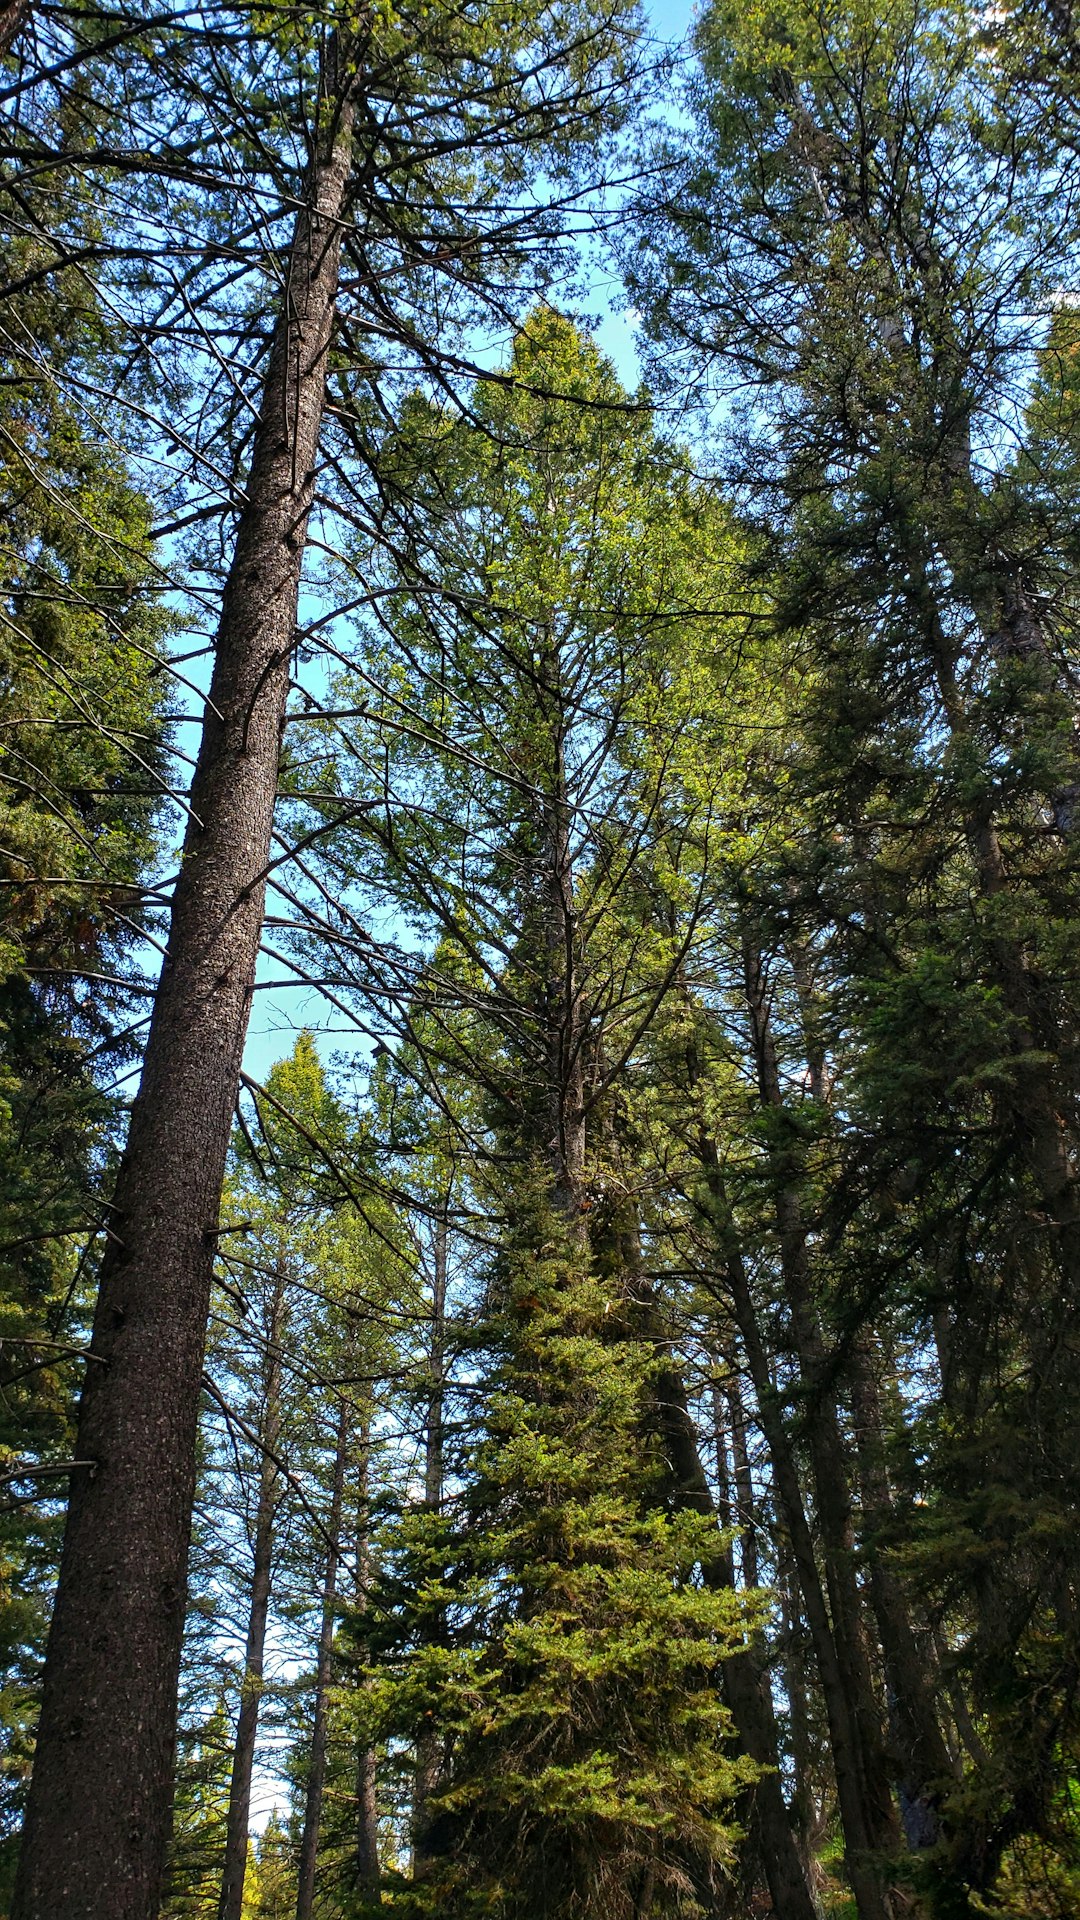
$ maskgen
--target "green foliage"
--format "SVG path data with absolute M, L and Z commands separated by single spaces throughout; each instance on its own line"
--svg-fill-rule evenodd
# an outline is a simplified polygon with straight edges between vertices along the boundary
M 464 1490 L 441 1517 L 426 1513 L 392 1524 L 379 1543 L 384 1569 L 364 1630 L 371 1651 L 364 1711 L 371 1736 L 414 1741 L 432 1723 L 444 1753 L 443 1777 L 429 1809 L 431 1868 L 416 1886 L 393 1885 L 391 1909 L 405 1913 L 631 1915 L 639 1888 L 655 1883 L 655 1912 L 697 1914 L 697 1894 L 730 1859 L 735 1837 L 730 1805 L 755 1769 L 728 1751 L 729 1722 L 719 1697 L 720 1664 L 746 1632 L 751 1614 L 734 1592 L 706 1590 L 698 1570 L 719 1548 L 715 1524 L 665 1508 L 660 1467 L 645 1438 L 652 1363 L 649 1348 L 629 1335 L 621 1286 L 596 1279 L 583 1246 L 543 1201 L 543 1183 L 517 1192 L 516 1231 L 499 1261 L 491 1319 L 481 1335 L 486 1351 L 483 1430 L 458 1465 Z

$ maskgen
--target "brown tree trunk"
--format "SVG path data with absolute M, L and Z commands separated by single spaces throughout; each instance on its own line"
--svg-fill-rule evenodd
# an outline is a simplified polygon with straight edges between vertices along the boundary
M 432 1513 L 440 1512 L 443 1496 L 443 1446 L 446 1288 L 448 1252 L 448 1193 L 436 1221 L 432 1289 L 429 1404 L 425 1438 L 425 1504 Z M 441 1770 L 439 1737 L 435 1731 L 420 1734 L 416 1749 L 416 1767 L 412 1811 L 412 1876 L 416 1881 L 425 1878 L 435 1858 L 429 1847 L 429 1805 L 438 1787 Z
M 851 1488 L 835 1399 L 827 1384 L 824 1346 L 813 1303 L 812 1282 L 797 1182 L 797 1162 L 781 1140 L 768 1146 L 781 1269 L 801 1378 L 810 1398 L 806 1422 L 816 1508 L 821 1538 L 834 1646 L 855 1742 L 854 1757 L 860 1774 L 864 1832 L 871 1851 L 886 1856 L 895 1850 L 899 1837 L 880 1719 L 867 1647 L 862 1602 L 857 1582 Z M 779 1121 L 785 1106 L 771 1024 L 766 985 L 760 954 L 748 936 L 744 942 L 745 986 L 762 1103 Z
M 218 1909 L 219 1920 L 241 1920 L 249 1841 L 251 1788 L 263 1684 L 266 1629 L 271 1592 L 274 1531 L 280 1495 L 276 1458 L 281 1426 L 283 1271 L 279 1260 L 266 1327 L 266 1353 L 261 1407 L 257 1438 L 262 1450 L 259 1466 L 259 1487 L 253 1545 L 253 1564 L 245 1658 L 231 1776 L 223 1872 Z
M 754 1653 L 750 1649 L 728 1655 L 722 1667 L 724 1693 L 741 1749 L 764 1769 L 754 1786 L 750 1817 L 777 1920 L 816 1920 L 816 1912 L 796 1846 L 782 1791 L 779 1767 L 779 1743 L 771 1695 Z M 675 1502 L 693 1511 L 710 1516 L 715 1510 L 681 1376 L 672 1361 L 664 1330 L 659 1323 L 647 1278 L 640 1270 L 640 1262 L 631 1254 L 626 1264 L 634 1274 L 634 1288 L 644 1337 L 650 1338 L 666 1361 L 653 1375 L 656 1413 L 664 1436 Z M 704 1582 L 715 1590 L 734 1586 L 734 1563 L 730 1544 L 718 1544 L 717 1556 L 701 1569 Z
M 794 1790 L 792 1798 L 792 1819 L 801 1855 L 808 1872 L 812 1872 L 815 1847 L 821 1837 L 819 1809 L 814 1795 L 810 1712 L 806 1673 L 805 1638 L 795 1581 L 787 1552 L 782 1552 L 778 1583 L 781 1611 L 784 1687 L 789 1709 Z
M 861 1744 L 819 1574 L 794 1453 L 780 1399 L 773 1382 L 748 1278 L 738 1246 L 733 1241 L 726 1195 L 715 1143 L 704 1137 L 699 1144 L 703 1168 L 712 1198 L 714 1223 L 723 1254 L 735 1319 L 745 1351 L 757 1402 L 758 1417 L 770 1456 L 777 1496 L 791 1545 L 824 1699 L 845 1844 L 845 1863 L 860 1920 L 894 1920 L 894 1905 L 879 1872 L 877 1837 L 868 1820 Z
M 12 1915 L 25 1920 L 154 1920 L 169 1833 L 178 1676 L 195 1471 L 195 1441 L 220 1196 L 259 946 L 282 725 L 336 298 L 342 217 L 350 169 L 352 104 L 340 92 L 291 245 L 284 303 L 273 337 L 245 501 L 224 593 L 212 681 L 191 797 L 191 813 L 141 1081 L 118 1178 L 100 1290 L 80 1418 L 74 1470 L 61 1571 L 49 1644 L 35 1766 Z
M 381 1873 L 378 1846 L 378 1816 L 376 1760 L 374 1751 L 361 1739 L 356 1752 L 356 1850 L 355 1854 L 356 1882 L 368 1905 L 380 1905 Z M 372 1577 L 369 1516 L 370 1496 L 370 1419 L 366 1415 L 361 1429 L 358 1456 L 355 1602 L 359 1611 L 366 1605 Z
M 0 5 L 0 54 L 6 53 L 12 45 L 21 29 L 29 17 L 31 9 L 29 0 L 5 0 L 5 4 Z
M 893 1521 L 893 1507 L 882 1443 L 880 1398 L 871 1357 L 862 1345 L 853 1357 L 852 1376 L 861 1501 L 866 1538 L 864 1544 L 869 1563 L 871 1599 L 877 1623 L 886 1682 L 892 1744 L 896 1755 L 901 1817 L 908 1846 L 917 1850 L 935 1846 L 941 1835 L 939 1800 L 953 1770 L 937 1714 L 926 1654 L 920 1651 L 901 1584 L 883 1556 L 879 1537 Z
M 758 1586 L 759 1574 L 756 1528 L 756 1509 L 747 1443 L 745 1414 L 738 1377 L 733 1375 L 728 1387 L 727 1398 L 730 1421 L 735 1497 L 735 1519 L 741 1530 L 739 1545 L 741 1572 L 744 1586 L 751 1588 Z
M 327 1757 L 327 1705 L 332 1668 L 345 1472 L 348 1447 L 349 1405 L 343 1394 L 339 1409 L 329 1521 L 329 1541 L 323 1581 L 321 1620 L 317 1654 L 312 1725 L 304 1817 L 298 1867 L 296 1920 L 311 1920 L 315 1889 L 315 1873 L 322 1819 Z

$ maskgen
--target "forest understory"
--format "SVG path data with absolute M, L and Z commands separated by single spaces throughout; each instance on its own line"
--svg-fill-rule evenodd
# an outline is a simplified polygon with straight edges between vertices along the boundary
M 1080 1920 L 1080 22 L 1064 0 L 701 0 L 688 23 L 676 0 L 0 0 L 0 1920 Z

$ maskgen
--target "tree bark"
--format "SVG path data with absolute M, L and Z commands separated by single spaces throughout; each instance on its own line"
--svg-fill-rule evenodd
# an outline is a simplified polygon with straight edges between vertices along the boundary
M 12 1915 L 25 1920 L 154 1920 L 169 1832 L 178 1676 L 195 1471 L 195 1441 L 220 1196 L 259 946 L 283 718 L 334 313 L 351 150 L 352 95 L 331 75 L 329 120 L 291 245 L 284 302 L 274 330 L 246 495 L 224 592 L 214 667 L 164 965 L 117 1185 L 79 1421 L 75 1471 L 48 1654 L 35 1765 Z
M 895 1920 L 893 1904 L 878 1870 L 877 1838 L 868 1821 L 860 1741 L 819 1574 L 794 1453 L 778 1393 L 774 1387 L 745 1266 L 731 1233 L 730 1216 L 715 1143 L 703 1136 L 698 1148 L 712 1202 L 713 1218 L 723 1256 L 734 1313 L 754 1387 L 760 1424 L 769 1451 L 779 1505 L 787 1528 L 822 1689 L 845 1842 L 845 1861 L 860 1920 Z
M 824 1346 L 812 1296 L 812 1282 L 799 1192 L 796 1155 L 775 1138 L 767 1148 L 782 1275 L 802 1382 L 812 1395 L 806 1422 L 835 1653 L 848 1706 L 863 1803 L 863 1827 L 870 1850 L 885 1855 L 895 1850 L 899 1838 L 880 1720 L 866 1642 L 862 1603 L 856 1578 L 851 1488 L 835 1398 L 827 1384 Z M 785 1107 L 761 957 L 749 935 L 744 940 L 745 987 L 762 1104 L 781 1123 Z
M 336 1437 L 329 1526 L 329 1538 L 323 1583 L 321 1620 L 317 1654 L 312 1725 L 304 1817 L 298 1867 L 296 1920 L 310 1920 L 314 1903 L 316 1865 L 321 1826 L 327 1762 L 327 1706 L 332 1667 L 345 1473 L 348 1442 L 349 1406 L 344 1394 L 341 1399 Z
M 377 1776 L 375 1753 L 362 1739 L 358 1744 L 356 1758 L 356 1883 L 369 1905 L 380 1905 L 381 1873 L 378 1846 Z M 358 1456 L 355 1603 L 359 1611 L 366 1605 L 371 1583 L 371 1559 L 369 1517 L 370 1491 L 370 1418 L 365 1415 L 360 1434 Z
M 253 1545 L 253 1564 L 245 1658 L 231 1776 L 224 1864 L 218 1911 L 219 1920 L 241 1920 L 249 1843 L 251 1788 L 263 1686 L 266 1630 L 271 1591 L 274 1530 L 280 1495 L 276 1459 L 280 1432 L 282 1366 L 281 1359 L 282 1314 L 284 1298 L 283 1270 L 279 1262 L 266 1327 L 266 1355 L 258 1439 L 263 1448 L 259 1466 L 259 1488 Z
M 779 1744 L 771 1696 L 754 1654 L 749 1650 L 729 1654 L 722 1666 L 724 1694 L 742 1750 L 764 1770 L 752 1789 L 752 1819 L 777 1920 L 817 1920 L 815 1910 L 784 1801 L 779 1770 Z M 681 1377 L 671 1357 L 663 1328 L 659 1325 L 647 1278 L 640 1270 L 640 1261 L 630 1257 L 626 1266 L 634 1272 L 635 1296 L 642 1315 L 642 1330 L 665 1360 L 653 1376 L 656 1408 L 667 1449 L 674 1499 L 688 1509 L 709 1516 L 716 1512 Z M 702 1570 L 703 1581 L 715 1590 L 734 1586 L 734 1564 L 730 1543 L 718 1544 L 716 1556 Z
M 425 1504 L 432 1513 L 440 1512 L 443 1496 L 443 1448 L 446 1286 L 447 1282 L 449 1193 L 436 1221 L 432 1286 L 429 1399 L 425 1444 Z M 412 1879 L 422 1880 L 430 1870 L 434 1857 L 428 1848 L 429 1806 L 438 1786 L 441 1770 L 439 1738 L 435 1732 L 425 1732 L 416 1740 L 416 1767 L 412 1811 Z
M 6 4 L 0 5 L 0 55 L 6 53 L 13 44 L 23 26 L 30 16 L 30 0 L 6 0 Z
M 925 1654 L 920 1651 L 901 1584 L 881 1553 L 880 1535 L 893 1521 L 893 1505 L 882 1444 L 880 1398 L 870 1356 L 861 1345 L 853 1361 L 853 1410 L 855 1414 L 861 1501 L 866 1538 L 864 1544 L 869 1563 L 871 1600 L 877 1624 L 885 1674 L 892 1746 L 896 1754 L 901 1817 L 908 1846 L 918 1851 L 936 1845 L 941 1835 L 939 1801 L 953 1771 L 936 1710 Z

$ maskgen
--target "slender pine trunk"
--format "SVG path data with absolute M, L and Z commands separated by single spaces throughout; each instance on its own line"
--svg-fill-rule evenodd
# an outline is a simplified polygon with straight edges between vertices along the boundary
M 432 1288 L 428 1410 L 425 1435 L 425 1504 L 432 1513 L 440 1512 L 443 1496 L 443 1445 L 445 1341 L 445 1312 L 449 1234 L 448 1221 L 449 1197 L 447 1193 L 436 1221 Z M 429 1847 L 430 1803 L 438 1787 L 441 1770 L 441 1744 L 436 1730 L 421 1733 L 417 1741 L 412 1813 L 412 1878 L 421 1880 L 430 1872 L 434 1857 Z
M 4 4 L 0 5 L 0 54 L 6 53 L 13 44 L 23 26 L 29 20 L 31 9 L 29 0 L 5 0 Z
M 253 1542 L 253 1563 L 245 1653 L 231 1775 L 224 1863 L 218 1910 L 219 1920 L 241 1920 L 249 1843 L 251 1789 L 264 1677 L 266 1632 L 271 1591 L 274 1532 L 280 1496 L 279 1475 L 276 1460 L 281 1424 L 283 1270 L 279 1261 L 265 1331 L 266 1343 L 262 1398 L 257 1434 L 262 1451 L 259 1466 L 259 1486 Z
M 900 1834 L 890 1787 L 883 1734 L 867 1646 L 863 1605 L 856 1576 L 852 1492 L 835 1398 L 827 1383 L 824 1346 L 813 1300 L 812 1280 L 799 1192 L 797 1159 L 781 1140 L 772 1141 L 767 1150 L 782 1274 L 800 1373 L 809 1396 L 806 1427 L 836 1659 L 847 1702 L 863 1804 L 862 1826 L 868 1848 L 883 1858 L 896 1851 Z M 781 1119 L 784 1102 L 761 955 L 748 935 L 744 940 L 744 979 L 761 1099 L 767 1112 Z
M 379 1906 L 381 1902 L 381 1871 L 378 1842 L 378 1813 L 376 1756 L 369 1744 L 361 1738 L 356 1749 L 356 1801 L 355 1856 L 356 1884 L 367 1906 Z M 354 1599 L 358 1612 L 366 1605 L 372 1578 L 372 1559 L 370 1539 L 370 1415 L 365 1413 L 359 1436 L 357 1475 L 356 1565 Z
M 830 1735 L 830 1745 L 845 1842 L 845 1863 L 860 1920 L 895 1920 L 894 1904 L 881 1876 L 876 1837 L 868 1821 L 861 1744 L 817 1563 L 793 1447 L 779 1394 L 775 1388 L 746 1269 L 731 1228 L 730 1213 L 715 1142 L 704 1136 L 699 1143 L 702 1168 L 711 1198 L 713 1219 L 724 1264 L 735 1318 L 754 1389 L 758 1417 L 772 1465 L 777 1498 L 789 1538 L 815 1656 Z
M 764 1769 L 752 1792 L 750 1817 L 777 1920 L 816 1920 L 816 1911 L 797 1850 L 781 1786 L 778 1733 L 770 1690 L 754 1653 L 749 1649 L 729 1654 L 722 1664 L 722 1684 L 740 1748 Z M 653 1376 L 655 1414 L 666 1445 L 674 1501 L 689 1510 L 712 1516 L 716 1509 L 705 1472 L 683 1381 L 674 1361 L 639 1257 L 630 1250 L 626 1264 L 631 1272 L 641 1334 L 653 1342 L 662 1361 Z M 731 1543 L 718 1541 L 716 1555 L 701 1569 L 705 1584 L 716 1590 L 734 1587 L 735 1575 Z
M 36 1757 L 12 1916 L 24 1920 L 155 1920 L 169 1835 L 179 1667 L 194 1486 L 197 1420 L 220 1198 L 260 938 L 282 727 L 326 381 L 351 154 L 351 102 L 335 81 L 307 203 L 297 215 L 281 311 L 274 330 L 246 494 L 222 605 L 214 667 L 165 959 L 113 1208 L 79 1424 L 72 1492 L 48 1652 Z
M 313 1712 L 304 1816 L 298 1867 L 296 1920 L 311 1920 L 315 1890 L 315 1874 L 321 1827 L 327 1763 L 328 1703 L 333 1657 L 342 1516 L 349 1431 L 349 1403 L 343 1394 L 340 1404 L 336 1436 L 329 1527 L 329 1541 L 323 1579 L 321 1616 L 316 1665 Z
M 885 1462 L 879 1390 L 871 1357 L 863 1343 L 857 1350 L 852 1361 L 852 1383 L 865 1553 L 869 1563 L 871 1600 L 877 1624 L 886 1681 L 891 1740 L 896 1757 L 901 1816 L 908 1847 L 919 1851 L 936 1845 L 941 1835 L 940 1800 L 953 1771 L 937 1713 L 927 1657 L 918 1645 L 905 1595 L 882 1550 L 881 1537 L 894 1524 L 894 1510 Z

